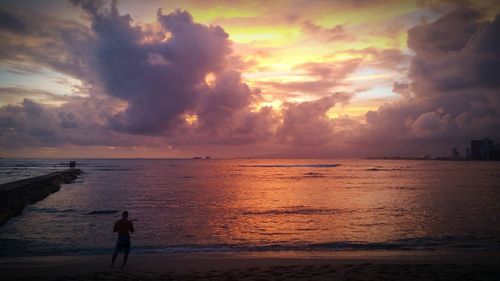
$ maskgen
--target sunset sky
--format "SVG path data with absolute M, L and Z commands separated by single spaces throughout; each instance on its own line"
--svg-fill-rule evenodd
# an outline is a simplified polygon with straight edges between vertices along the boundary
M 352 157 L 394 155 L 418 156 L 426 154 L 448 156 L 454 146 L 463 151 L 470 139 L 489 137 L 500 143 L 500 16 L 500 4 L 496 1 L 389 1 L 385 0 L 319 1 L 87 1 L 3 1 L 0 5 L 0 157 L 191 157 L 197 155 L 219 157 Z

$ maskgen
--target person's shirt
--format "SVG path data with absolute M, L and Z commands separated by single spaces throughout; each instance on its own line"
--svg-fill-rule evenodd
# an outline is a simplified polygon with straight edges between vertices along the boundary
M 124 235 L 129 236 L 129 232 L 134 232 L 134 228 L 132 222 L 126 219 L 121 219 L 117 221 L 114 226 L 113 232 L 118 232 L 119 237 L 120 236 Z

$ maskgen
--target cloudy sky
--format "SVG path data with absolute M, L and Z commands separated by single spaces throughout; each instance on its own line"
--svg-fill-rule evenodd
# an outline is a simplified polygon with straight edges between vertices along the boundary
M 463 151 L 470 139 L 488 137 L 500 142 L 500 15 L 500 4 L 496 1 L 402 1 L 398 0 L 286 1 L 207 0 L 193 1 L 31 1 L 1 0 L 0 5 L 0 157 L 188 157 L 199 155 L 218 157 L 351 157 L 394 155 L 449 155 L 454 146 Z

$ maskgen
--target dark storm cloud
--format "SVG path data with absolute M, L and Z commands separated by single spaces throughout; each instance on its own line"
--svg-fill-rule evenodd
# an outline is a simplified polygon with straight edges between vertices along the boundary
M 406 94 L 407 98 L 399 102 L 383 106 L 376 112 L 372 111 L 365 114 L 368 125 L 367 135 L 377 140 L 398 141 L 409 143 L 433 143 L 434 147 L 442 149 L 456 145 L 464 145 L 471 138 L 485 137 L 500 138 L 500 104 L 499 100 L 500 90 L 500 16 L 491 21 L 484 20 L 481 14 L 474 10 L 464 7 L 455 9 L 434 22 L 417 26 L 409 30 L 408 45 L 416 52 L 412 60 L 409 74 L 410 84 L 394 84 L 395 90 Z M 433 148 L 429 146 L 422 146 L 421 150 Z M 412 95 L 408 95 L 408 91 L 412 91 Z

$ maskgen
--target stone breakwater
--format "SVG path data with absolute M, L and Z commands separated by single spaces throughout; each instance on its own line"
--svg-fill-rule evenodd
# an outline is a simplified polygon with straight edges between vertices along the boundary
M 7 222 L 10 218 L 21 214 L 24 207 L 28 204 L 32 204 L 43 199 L 52 193 L 56 192 L 60 189 L 60 185 L 64 183 L 70 183 L 78 177 L 83 172 L 79 169 L 70 169 L 52 173 L 47 175 L 30 178 L 0 185 L 0 226 Z

